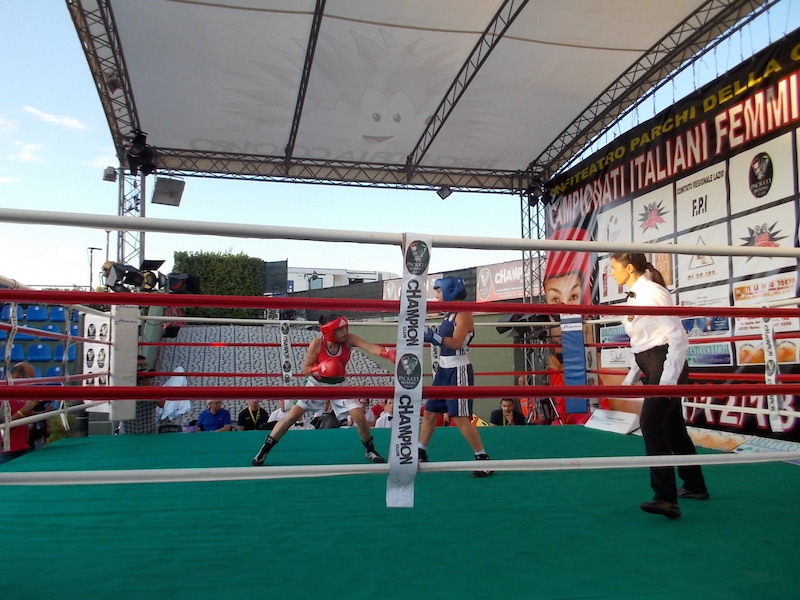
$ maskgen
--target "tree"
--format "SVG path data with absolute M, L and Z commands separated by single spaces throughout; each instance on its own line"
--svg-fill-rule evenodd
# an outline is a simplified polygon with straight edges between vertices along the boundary
M 248 256 L 244 253 L 232 254 L 228 251 L 224 253 L 204 252 L 174 252 L 174 272 L 200 276 L 200 289 L 202 294 L 211 295 L 264 296 L 264 261 L 258 258 Z M 211 308 L 190 308 L 183 311 L 186 316 L 233 318 L 260 318 L 263 313 L 263 309 Z

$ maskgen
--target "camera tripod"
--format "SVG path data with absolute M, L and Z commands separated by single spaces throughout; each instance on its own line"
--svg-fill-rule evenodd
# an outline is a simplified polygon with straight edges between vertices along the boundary
M 548 397 L 546 398 L 537 398 L 529 399 L 528 402 L 533 402 L 534 404 L 531 410 L 528 411 L 527 425 L 536 424 L 550 424 L 556 421 L 561 425 L 564 424 L 557 410 L 554 402 L 552 398 Z

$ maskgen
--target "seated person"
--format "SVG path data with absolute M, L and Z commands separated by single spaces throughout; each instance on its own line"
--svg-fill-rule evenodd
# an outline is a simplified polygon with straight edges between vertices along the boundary
M 383 409 L 376 421 L 373 427 L 376 428 L 390 428 L 393 415 L 393 400 L 388 398 L 383 405 Z
M 222 400 L 208 400 L 208 408 L 202 412 L 198 417 L 196 425 L 198 430 L 203 431 L 231 431 L 232 429 L 230 412 L 226 409 L 222 408 Z
M 521 411 L 517 409 L 515 399 L 505 398 L 500 401 L 500 408 L 493 411 L 490 417 L 490 424 L 493 426 L 501 426 L 524 425 L 526 424 L 525 418 Z
M 247 408 L 243 409 L 238 415 L 237 422 L 237 431 L 252 430 L 266 430 L 269 416 L 266 410 L 261 407 L 259 399 L 249 399 Z

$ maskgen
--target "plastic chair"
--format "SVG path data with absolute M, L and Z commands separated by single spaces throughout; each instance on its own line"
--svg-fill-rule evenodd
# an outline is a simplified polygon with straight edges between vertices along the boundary
M 0 341 L 5 340 L 8 338 L 8 332 L 5 330 L 0 330 Z
M 72 322 L 75 323 L 79 323 L 80 321 L 80 313 L 77 309 L 73 309 L 71 317 Z
M 75 336 L 80 336 L 80 332 L 79 325 L 78 325 L 73 324 L 69 326 L 70 335 Z
M 42 331 L 61 334 L 63 329 L 59 325 L 50 323 L 40 327 Z M 49 340 L 51 341 L 57 339 L 52 337 L 44 336 L 40 335 L 39 338 L 43 340 Z
M 59 362 L 63 361 L 64 355 L 64 345 L 63 344 L 56 346 L 53 358 L 54 362 Z M 73 362 L 76 358 L 77 353 L 77 349 L 75 345 L 70 345 L 67 355 L 68 362 Z
M 29 321 L 40 322 L 48 320 L 48 312 L 46 306 L 36 305 L 31 305 L 27 307 L 26 316 L 26 320 Z
M 63 373 L 62 367 L 48 367 L 45 373 L 45 377 L 62 377 Z M 46 385 L 62 385 L 58 382 L 51 382 Z
M 41 377 L 41 369 L 38 367 L 34 367 L 34 376 L 37 378 Z
M 50 321 L 55 322 L 66 322 L 66 309 L 62 306 L 53 306 L 50 312 Z
M 62 376 L 63 372 L 62 367 L 58 366 L 50 367 L 46 368 L 45 377 L 58 377 Z
M 28 347 L 28 362 L 48 362 L 52 360 L 52 353 L 49 345 L 43 344 L 34 344 Z
M 18 331 L 15 335 L 13 339 L 20 341 L 30 341 L 34 340 L 36 336 L 32 334 L 27 333 Z
M 25 354 L 23 346 L 19 344 L 12 344 L 10 359 L 13 363 L 24 361 L 25 359 Z
M 0 312 L 0 320 L 9 321 L 11 314 L 11 304 L 4 304 Z M 17 305 L 17 321 L 23 320 L 23 310 L 21 306 Z

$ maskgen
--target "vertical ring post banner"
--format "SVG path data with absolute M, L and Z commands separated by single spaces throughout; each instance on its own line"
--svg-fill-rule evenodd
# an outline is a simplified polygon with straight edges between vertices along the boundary
M 394 398 L 386 498 L 387 507 L 414 507 L 414 482 L 418 467 L 418 445 L 420 426 L 420 412 L 422 404 L 422 385 L 424 333 L 423 329 L 426 315 L 426 282 L 430 259 L 431 237 L 405 233 L 403 237 L 403 275 L 398 318 L 394 391 Z
M 762 336 L 764 352 L 765 368 L 765 383 L 772 385 L 777 385 L 777 377 L 779 370 L 772 326 L 770 319 L 766 317 L 762 319 Z M 781 396 L 776 394 L 768 394 L 766 398 L 770 427 L 772 432 L 778 433 L 782 433 L 784 429 L 779 412 L 782 407 Z
M 292 374 L 296 371 L 294 361 L 290 336 L 289 337 L 290 327 L 289 322 L 285 321 L 281 321 L 279 326 L 280 332 L 280 344 L 279 351 L 281 366 L 282 385 L 287 386 L 291 386 L 295 384 Z
M 585 346 L 583 328 L 583 320 L 581 315 L 563 314 L 561 320 L 564 380 L 565 385 L 587 386 L 585 355 Z M 567 414 L 588 412 L 588 399 L 582 398 L 566 398 L 565 408 Z

